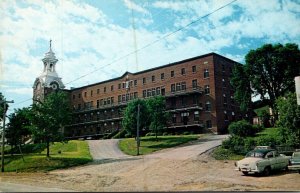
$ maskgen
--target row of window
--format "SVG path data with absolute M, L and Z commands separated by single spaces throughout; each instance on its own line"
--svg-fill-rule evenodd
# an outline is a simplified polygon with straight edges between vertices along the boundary
M 118 95 L 118 101 L 119 103 L 124 102 L 138 98 L 138 92 L 133 92 L 131 93 L 124 94 L 122 95 Z
M 130 80 L 132 81 L 128 81 L 121 83 L 118 84 L 118 89 L 127 89 L 134 86 L 136 87 L 138 84 L 138 80 Z M 204 78 L 208 78 L 209 76 L 209 71 L 208 69 L 204 69 Z M 181 75 L 185 75 L 186 73 L 186 72 L 185 68 L 182 68 L 181 71 Z M 161 73 L 160 77 L 162 81 L 163 80 L 165 79 L 165 73 Z M 150 81 L 155 82 L 156 80 L 156 78 L 153 74 Z M 175 77 L 175 71 L 171 71 L 170 75 L 171 77 Z M 196 71 L 196 66 L 192 66 L 192 72 L 195 73 Z M 145 81 L 148 80 L 144 77 L 142 80 L 142 83 L 144 84 L 148 83 Z M 114 91 L 114 85 L 111 85 L 110 87 L 110 91 Z M 107 88 L 106 85 L 103 89 L 103 92 L 105 93 L 107 92 Z M 90 92 L 90 96 L 92 97 L 94 93 L 92 89 Z M 84 97 L 87 97 L 88 93 L 86 92 L 84 92 Z M 100 89 L 97 89 L 97 94 L 100 94 Z M 81 93 L 79 93 L 78 96 L 78 98 L 81 98 Z M 77 96 L 73 95 L 73 99 L 77 98 L 75 97 Z
M 160 95 L 164 96 L 165 94 L 165 87 L 155 87 L 157 88 L 152 88 L 145 90 L 143 90 L 143 98 L 149 97 L 153 96 Z

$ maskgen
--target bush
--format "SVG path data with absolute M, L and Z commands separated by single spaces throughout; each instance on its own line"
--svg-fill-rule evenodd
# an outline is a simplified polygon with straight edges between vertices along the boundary
M 241 120 L 241 121 L 231 123 L 229 126 L 228 130 L 231 135 L 234 135 L 242 137 L 254 136 L 256 134 L 255 130 L 251 124 L 245 120 Z
M 127 133 L 125 134 L 125 138 L 131 138 L 133 136 L 131 134 Z
M 244 152 L 246 153 L 254 149 L 256 145 L 256 140 L 255 142 L 254 138 L 248 137 L 250 138 L 246 138 L 244 142 Z
M 281 144 L 281 138 L 283 137 L 279 136 L 276 136 L 264 135 L 262 136 L 258 136 L 260 137 L 256 138 L 256 144 L 259 146 L 264 146 L 279 145 Z
M 187 131 L 186 131 L 182 133 L 184 134 L 182 135 L 189 135 L 191 133 Z
M 152 133 L 150 132 L 145 135 L 146 136 L 155 136 L 155 133 Z

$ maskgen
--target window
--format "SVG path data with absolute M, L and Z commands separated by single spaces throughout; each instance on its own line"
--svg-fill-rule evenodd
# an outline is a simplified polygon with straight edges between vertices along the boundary
M 143 78 L 143 84 L 146 84 L 146 78 Z
M 79 92 L 78 97 L 79 98 L 81 98 L 81 94 Z
M 84 97 L 87 97 L 87 92 L 84 92 Z
M 126 97 L 125 99 L 125 94 L 123 94 L 122 97 L 122 102 L 126 102 L 125 101 Z
M 206 128 L 212 128 L 212 125 L 211 120 L 207 120 L 206 123 Z
M 134 92 L 134 99 L 138 98 L 138 92 Z
M 206 102 L 205 107 L 206 112 L 207 111 L 211 111 L 211 104 L 208 100 L 208 102 Z
M 227 104 L 227 98 L 226 94 L 223 94 L 223 103 L 226 104 Z
M 100 102 L 100 106 L 104 105 L 103 104 L 103 99 L 101 99 Z
M 182 107 L 185 107 L 186 105 L 186 99 L 183 95 L 181 98 L 181 103 Z
M 127 93 L 126 96 L 126 101 L 130 100 L 129 99 L 129 93 Z
M 73 99 L 75 99 L 75 95 L 73 95 Z
M 130 81 L 129 83 L 129 87 L 132 87 L 133 85 L 133 81 Z
M 107 104 L 109 105 L 111 102 L 110 98 L 107 98 Z
M 186 82 L 182 82 L 181 85 L 181 90 L 186 90 Z
M 99 107 L 100 103 L 99 105 L 100 101 L 98 99 L 97 101 L 97 108 L 99 108 Z
M 155 76 L 153 74 L 152 78 L 152 82 L 155 82 Z
M 194 105 L 198 104 L 198 96 L 197 95 L 193 95 L 193 103 Z
M 143 90 L 143 98 L 145 98 L 147 93 L 147 91 L 145 90 Z
M 161 91 L 159 86 L 158 88 L 157 86 L 156 91 L 156 95 L 160 95 L 160 91 Z
M 205 95 L 206 94 L 210 94 L 210 86 L 209 85 L 205 85 L 204 90 Z
M 174 123 L 178 122 L 176 120 L 176 114 L 173 114 L 172 118 L 172 122 Z
M 224 77 L 222 80 L 223 87 L 226 87 L 226 83 Z
M 199 115 L 199 111 L 195 111 L 194 114 L 194 121 L 199 121 L 200 116 Z
M 174 71 L 171 71 L 171 77 L 174 77 L 175 75 Z
M 224 111 L 224 120 L 227 121 L 228 121 L 228 116 L 226 111 Z
M 147 89 L 147 97 L 150 97 L 151 95 L 151 89 Z
M 118 101 L 120 104 L 121 100 L 121 95 L 118 95 Z
M 104 94 L 106 91 L 106 87 L 104 87 Z
M 107 104 L 107 100 L 105 99 L 104 98 L 103 105 L 106 105 Z
M 126 83 L 124 81 L 122 84 L 122 88 L 124 89 L 126 85 Z
M 192 72 L 195 73 L 196 71 L 196 66 L 192 66 Z
M 195 88 L 197 87 L 197 79 L 193 80 L 192 81 L 192 87 Z
M 134 80 L 134 86 L 137 86 L 137 80 Z
M 204 71 L 204 78 L 208 78 L 209 76 L 209 71 L 210 70 L 206 69 Z
M 163 86 L 161 89 L 161 95 L 164 96 L 165 96 L 165 88 Z
M 121 83 L 118 84 L 118 89 L 121 89 Z
M 181 89 L 181 83 L 176 83 L 176 91 L 180 91 Z
M 186 74 L 185 69 L 186 68 L 182 68 L 181 70 L 181 74 L 184 75 Z
M 111 91 L 115 90 L 114 89 L 114 85 L 111 85 Z
M 176 107 L 176 98 L 171 98 L 171 107 L 174 108 Z
M 93 95 L 93 90 L 91 90 L 90 92 L 91 98 Z
M 101 93 L 100 92 L 100 89 L 97 89 L 97 94 Z
M 164 73 L 161 73 L 161 80 L 164 80 Z
M 171 84 L 171 92 L 175 92 L 175 84 Z
M 134 99 L 133 98 L 133 93 L 130 93 L 130 100 Z
M 152 88 L 152 96 L 155 96 L 156 94 L 156 89 L 154 88 Z
M 114 102 L 114 97 L 111 97 L 111 104 L 115 103 Z

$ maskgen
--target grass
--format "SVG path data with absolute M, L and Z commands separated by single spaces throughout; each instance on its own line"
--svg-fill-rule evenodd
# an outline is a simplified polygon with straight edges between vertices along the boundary
M 262 131 L 256 134 L 257 137 L 262 136 L 267 136 L 274 137 L 279 135 L 279 131 L 278 128 L 267 128 Z
M 212 156 L 213 157 L 217 160 L 239 160 L 244 158 L 244 155 L 239 155 L 234 153 L 230 150 L 229 149 L 225 149 L 220 146 L 221 147 L 218 147 L 213 151 Z
M 169 148 L 182 144 L 186 143 L 190 141 L 196 140 L 202 135 L 182 135 L 178 136 L 158 136 L 157 142 L 155 136 L 146 137 L 142 137 L 141 140 L 140 147 L 139 151 L 140 155 L 144 155 L 149 154 L 162 149 Z M 134 138 L 127 138 L 129 139 L 125 139 L 121 140 L 119 144 L 119 148 L 125 153 L 129 155 L 136 155 L 137 153 L 137 149 L 136 142 Z
M 50 158 L 46 158 L 46 149 L 40 153 L 33 153 L 24 155 L 24 162 L 21 155 L 8 156 L 5 157 L 5 172 L 37 172 L 48 171 L 57 169 L 70 167 L 84 164 L 93 160 L 90 154 L 87 142 L 83 141 L 73 140 L 66 143 L 55 143 L 50 146 Z

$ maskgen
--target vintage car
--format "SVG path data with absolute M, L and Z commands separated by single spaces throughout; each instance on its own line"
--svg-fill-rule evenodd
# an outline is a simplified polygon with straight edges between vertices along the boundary
M 297 151 L 296 151 L 292 154 L 289 164 L 288 169 L 291 170 L 298 170 L 299 175 L 300 173 L 300 150 Z
M 289 157 L 286 156 L 282 154 L 279 154 L 275 149 L 271 149 L 267 148 L 266 149 L 260 148 L 256 148 L 246 154 L 245 158 L 239 161 L 235 162 L 235 170 L 237 171 L 241 171 L 244 175 L 248 175 L 248 173 L 264 173 L 265 175 L 269 175 L 272 170 L 275 170 L 288 169 L 289 161 Z

